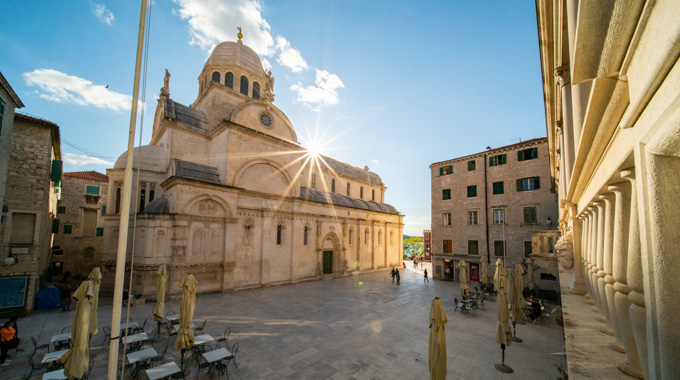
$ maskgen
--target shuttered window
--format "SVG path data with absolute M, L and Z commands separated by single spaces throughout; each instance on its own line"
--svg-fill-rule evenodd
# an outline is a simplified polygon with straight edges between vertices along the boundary
M 443 253 L 452 253 L 452 240 L 443 240 Z
M 474 160 L 470 160 L 472 161 L 468 161 L 468 171 L 472 171 L 476 170 L 476 161 Z
M 453 170 L 452 169 L 452 165 L 448 165 L 450 166 L 446 166 L 440 167 L 440 176 L 442 176 L 452 174 Z
M 476 185 L 472 185 L 474 186 L 468 186 L 467 189 L 467 197 L 476 197 L 477 195 L 477 189 Z
M 518 179 L 517 182 L 517 191 L 527 191 L 540 189 L 540 177 L 528 177 L 526 178 Z
M 537 213 L 537 209 L 534 205 L 529 207 L 524 207 L 523 210 L 523 223 L 526 224 L 534 224 L 538 223 Z
M 493 185 L 493 194 L 504 194 L 504 182 L 502 181 L 498 182 L 494 182 Z
M 489 157 L 489 165 L 490 167 L 495 166 L 502 165 L 506 164 L 506 155 L 504 154 L 500 154 L 502 155 L 498 155 Z
M 504 241 L 494 241 L 494 255 L 497 256 L 504 256 L 505 246 Z
M 449 189 L 443 189 L 442 194 L 442 199 L 445 200 L 450 200 L 451 198 L 451 190 Z
M 479 245 L 477 240 L 469 240 L 468 243 L 468 255 L 479 255 Z
M 537 148 L 529 148 L 531 149 L 527 149 L 518 151 L 518 161 L 523 161 L 538 158 L 538 155 Z

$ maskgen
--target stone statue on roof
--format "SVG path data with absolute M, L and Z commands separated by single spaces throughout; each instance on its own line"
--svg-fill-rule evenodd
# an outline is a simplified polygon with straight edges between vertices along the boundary
M 266 100 L 273 101 L 274 99 L 273 89 L 275 80 L 273 76 L 271 71 L 270 70 L 265 72 L 265 75 L 267 79 L 265 85 L 264 96 L 262 97 Z
M 169 97 L 170 93 L 169 92 L 169 83 L 170 77 L 171 75 L 167 69 L 165 69 L 164 83 L 164 87 L 161 90 L 161 94 L 165 96 Z

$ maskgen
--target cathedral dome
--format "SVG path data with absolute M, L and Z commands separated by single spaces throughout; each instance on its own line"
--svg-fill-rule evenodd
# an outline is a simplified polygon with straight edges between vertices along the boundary
M 237 42 L 223 42 L 217 45 L 206 62 L 204 67 L 211 66 L 238 66 L 258 76 L 262 76 L 264 72 L 261 61 L 256 52 L 249 47 L 243 44 L 241 40 Z

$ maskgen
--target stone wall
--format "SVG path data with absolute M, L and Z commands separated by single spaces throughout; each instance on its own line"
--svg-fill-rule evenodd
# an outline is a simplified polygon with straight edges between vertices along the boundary
M 102 214 L 103 206 L 107 205 L 107 213 L 109 209 L 107 204 L 108 188 L 108 181 L 80 178 L 69 175 L 72 173 L 65 173 L 62 185 L 62 192 L 61 199 L 58 203 L 59 232 L 54 235 L 54 246 L 52 260 L 56 267 L 62 266 L 61 272 L 69 271 L 74 275 L 87 276 L 92 269 L 100 264 L 103 249 L 104 236 L 96 236 L 96 228 L 104 228 Z M 96 216 L 96 224 L 93 234 L 91 230 L 85 230 L 84 221 L 86 212 L 93 212 Z M 100 196 L 85 195 L 87 185 L 100 187 Z M 72 226 L 72 234 L 64 234 L 64 226 Z

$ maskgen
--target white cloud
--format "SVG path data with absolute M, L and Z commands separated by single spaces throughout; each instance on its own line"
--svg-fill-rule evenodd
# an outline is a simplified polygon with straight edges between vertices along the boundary
M 379 161 L 374 159 L 371 159 L 370 161 L 376 164 L 379 164 Z
M 294 72 L 299 72 L 303 70 L 308 68 L 306 61 L 302 57 L 300 53 L 297 49 L 292 48 L 289 41 L 288 41 L 283 37 L 277 34 L 276 41 L 276 49 L 280 52 L 278 57 L 276 60 L 280 65 L 288 67 Z
M 427 229 L 431 229 L 431 216 L 420 216 L 406 215 L 404 218 L 404 234 L 415 236 L 423 236 L 423 230 Z
M 173 0 L 180 7 L 179 14 L 182 19 L 188 20 L 191 44 L 197 45 L 204 50 L 210 50 L 217 44 L 224 41 L 236 41 L 238 32 L 236 26 L 242 26 L 245 43 L 257 53 L 266 56 L 272 56 L 274 52 L 274 40 L 269 32 L 270 27 L 261 14 L 262 5 L 260 1 L 244 0 L 238 0 L 226 2 L 222 0 Z
M 22 73 L 22 75 L 28 86 L 38 86 L 42 92 L 40 92 L 40 97 L 57 103 L 68 102 L 80 105 L 92 105 L 98 108 L 105 108 L 117 111 L 130 110 L 132 100 L 131 96 L 115 92 L 108 89 L 107 86 L 93 84 L 91 81 L 75 76 L 71 76 L 55 70 L 49 69 L 38 69 L 31 72 Z
M 98 158 L 89 156 L 70 153 L 63 153 L 62 156 L 65 162 L 67 163 L 81 166 L 91 164 L 112 166 L 113 162 L 108 161 Z
M 264 70 L 267 71 L 271 69 L 272 67 L 271 63 L 266 59 L 262 59 L 262 65 Z
M 114 16 L 112 12 L 106 8 L 104 4 L 99 4 L 90 2 L 93 8 L 93 13 L 99 20 L 108 25 L 112 25 L 114 20 Z
M 296 84 L 291 86 L 291 89 L 297 91 L 297 101 L 301 102 L 317 110 L 322 106 L 337 104 L 339 100 L 337 89 L 344 88 L 344 85 L 338 76 L 327 71 L 316 69 L 316 73 L 315 86 L 309 86 L 305 87 L 299 82 Z

